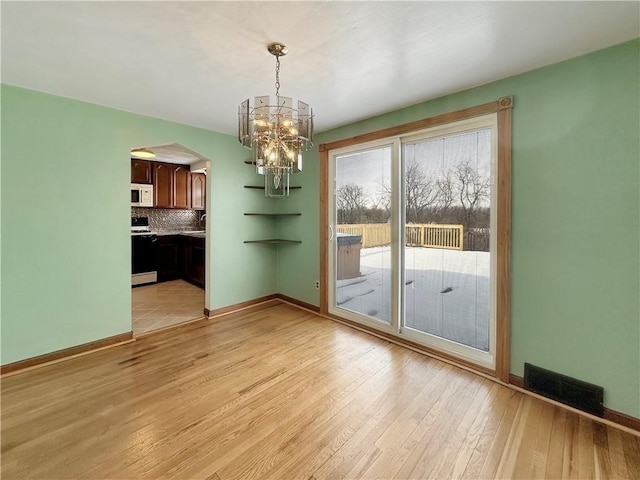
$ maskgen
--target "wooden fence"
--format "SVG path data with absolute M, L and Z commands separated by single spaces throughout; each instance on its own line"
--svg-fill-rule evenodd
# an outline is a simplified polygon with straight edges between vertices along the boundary
M 406 245 L 448 249 L 463 250 L 464 244 L 463 225 L 415 224 L 410 224 L 406 226 Z M 337 226 L 337 232 L 347 234 L 362 236 L 362 248 L 390 245 L 391 240 L 390 224 L 342 224 Z
M 406 245 L 459 250 L 463 250 L 463 225 L 418 224 L 406 225 Z
M 390 224 L 342 224 L 337 226 L 337 232 L 342 233 L 361 236 L 362 240 L 362 248 L 365 248 L 390 245 L 391 241 L 390 228 Z
M 490 252 L 490 232 L 488 228 L 475 228 L 473 229 L 468 229 L 464 234 L 464 246 L 465 250 L 472 251 L 481 251 Z

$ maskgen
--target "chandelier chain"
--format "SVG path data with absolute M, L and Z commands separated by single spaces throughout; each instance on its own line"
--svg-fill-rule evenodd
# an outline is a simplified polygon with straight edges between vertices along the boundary
M 279 97 L 279 92 L 280 84 L 279 77 L 280 67 L 280 63 L 279 56 L 276 56 L 276 80 L 275 84 L 276 90 L 276 97 Z

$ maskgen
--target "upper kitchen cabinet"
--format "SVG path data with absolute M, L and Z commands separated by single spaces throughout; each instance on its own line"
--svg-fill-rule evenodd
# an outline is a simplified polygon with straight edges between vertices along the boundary
M 191 173 L 191 208 L 197 210 L 206 210 L 206 175 L 202 173 Z
M 154 207 L 159 208 L 191 209 L 191 183 L 189 166 L 163 163 L 159 162 L 153 162 L 154 196 L 155 198 Z
M 189 166 L 179 165 L 174 165 L 173 178 L 173 185 L 174 197 L 173 208 L 182 209 L 191 209 L 191 175 Z
M 152 174 L 153 168 L 151 162 L 147 160 L 135 159 L 131 159 L 131 183 L 148 184 L 152 184 Z
M 154 206 L 157 208 L 173 208 L 173 197 L 172 190 L 173 181 L 172 179 L 173 165 L 164 163 L 154 162 L 153 165 L 154 191 Z

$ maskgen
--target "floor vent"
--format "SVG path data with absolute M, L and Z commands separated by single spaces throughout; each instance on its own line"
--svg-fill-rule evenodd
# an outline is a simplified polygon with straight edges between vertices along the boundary
M 585 382 L 526 363 L 525 362 L 524 377 L 524 385 L 526 389 L 594 415 L 602 417 L 604 412 L 603 399 L 604 391 L 602 387 Z

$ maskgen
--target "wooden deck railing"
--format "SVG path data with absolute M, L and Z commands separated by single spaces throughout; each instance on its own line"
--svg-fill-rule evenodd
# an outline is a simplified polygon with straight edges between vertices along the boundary
M 347 234 L 362 236 L 362 248 L 365 248 L 390 245 L 391 241 L 390 230 L 390 224 L 342 224 L 337 226 L 337 232 Z
M 417 224 L 410 224 L 406 226 L 406 245 L 448 249 L 463 250 L 464 244 L 463 225 Z M 391 243 L 390 224 L 343 224 L 336 226 L 339 233 L 358 235 L 362 237 L 362 248 L 365 248 L 389 245 Z
M 463 250 L 463 225 L 429 224 L 413 224 L 411 225 L 406 225 L 406 245 L 459 250 Z

